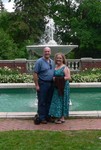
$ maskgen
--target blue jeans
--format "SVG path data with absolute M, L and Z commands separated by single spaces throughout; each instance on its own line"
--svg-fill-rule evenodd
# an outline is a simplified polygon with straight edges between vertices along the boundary
M 41 90 L 37 91 L 38 101 L 38 111 L 39 117 L 41 121 L 44 120 L 48 119 L 49 117 L 48 113 L 49 115 L 49 112 L 50 106 L 53 93 L 53 88 L 54 90 L 53 86 L 53 82 L 47 82 L 39 80 L 39 85 L 40 89 Z

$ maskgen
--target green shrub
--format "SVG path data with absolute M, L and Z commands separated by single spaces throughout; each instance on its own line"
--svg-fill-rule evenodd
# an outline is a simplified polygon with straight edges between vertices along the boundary
M 88 70 L 86 69 L 79 73 L 75 74 L 72 75 L 72 82 L 101 82 L 101 69 L 99 68 L 92 68 L 94 69 L 90 69 Z
M 0 68 L 0 83 L 33 83 L 33 75 L 27 74 L 28 73 L 23 73 L 21 74 L 19 70 L 20 70 L 19 66 L 16 70 L 8 68 L 9 67 L 3 67 L 5 68 Z M 70 82 L 76 82 L 74 83 L 80 82 L 78 83 L 83 82 L 101 82 L 101 69 L 96 68 L 98 69 L 93 68 L 93 69 L 86 70 L 88 69 L 86 69 L 79 73 L 71 75 L 72 81 Z
M 18 67 L 15 71 L 15 69 L 11 69 L 7 67 L 3 67 L 5 68 L 0 68 L 0 83 L 32 83 L 33 81 L 33 76 L 31 75 L 27 75 L 29 74 L 23 73 L 21 74 L 19 70 L 21 69 L 19 68 Z

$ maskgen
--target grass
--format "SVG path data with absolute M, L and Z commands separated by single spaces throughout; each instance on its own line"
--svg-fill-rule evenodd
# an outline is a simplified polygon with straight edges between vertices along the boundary
M 89 131 L 85 130 L 87 131 L 10 131 L 0 132 L 0 150 L 101 150 L 101 138 L 100 140 L 101 135 L 101 131 L 97 131 L 93 130 L 94 131 Z

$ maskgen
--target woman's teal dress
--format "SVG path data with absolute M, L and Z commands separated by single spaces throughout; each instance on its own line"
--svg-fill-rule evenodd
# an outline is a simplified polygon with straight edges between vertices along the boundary
M 64 96 L 59 96 L 58 91 L 57 87 L 56 89 L 55 87 L 54 91 L 51 104 L 49 112 L 49 115 L 53 117 L 61 118 L 62 116 L 67 117 L 69 114 L 69 98 L 70 92 L 69 81 L 66 80 L 64 90 Z M 65 66 L 63 66 L 63 67 L 57 70 L 55 70 L 54 75 L 55 76 L 59 76 L 63 77 L 64 75 L 64 70 Z

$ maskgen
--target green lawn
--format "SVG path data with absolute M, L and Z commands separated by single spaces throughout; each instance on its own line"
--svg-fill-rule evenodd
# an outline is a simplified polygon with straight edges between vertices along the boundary
M 85 130 L 87 131 L 10 131 L 0 132 L 0 150 L 101 150 L 101 131 L 89 131 Z

